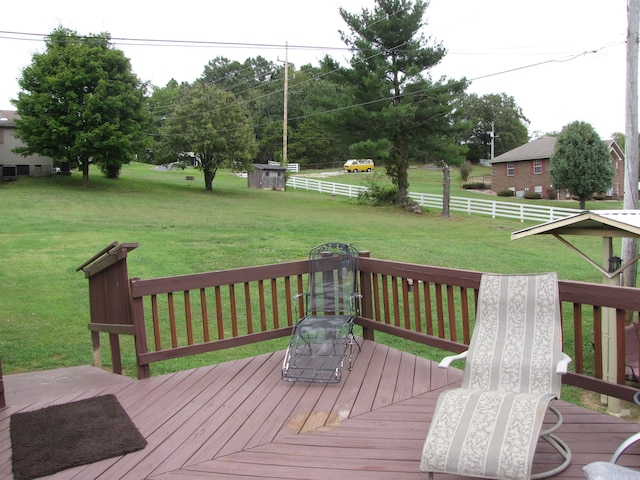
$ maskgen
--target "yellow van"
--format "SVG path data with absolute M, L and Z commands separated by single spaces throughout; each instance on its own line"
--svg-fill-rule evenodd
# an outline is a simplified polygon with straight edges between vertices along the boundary
M 350 159 L 345 163 L 343 167 L 346 172 L 370 172 L 374 170 L 375 166 L 373 160 L 369 159 L 363 159 L 359 160 L 355 159 Z

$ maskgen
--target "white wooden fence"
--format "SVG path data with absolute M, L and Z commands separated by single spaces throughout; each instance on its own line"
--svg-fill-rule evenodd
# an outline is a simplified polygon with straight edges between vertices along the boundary
M 298 173 L 299 171 L 299 163 L 288 163 L 286 167 L 287 172 Z M 275 161 L 268 161 L 269 166 L 270 165 L 280 165 L 280 163 Z
M 559 219 L 581 212 L 577 209 L 536 205 L 531 203 L 527 204 L 451 196 L 450 201 L 450 210 L 464 212 L 468 214 L 476 214 L 487 215 L 493 218 L 505 218 L 516 219 L 522 222 L 527 221 L 534 221 L 545 222 Z M 343 184 L 296 176 L 291 176 L 286 183 L 287 188 L 300 189 L 350 197 L 358 197 L 361 193 L 366 191 L 368 187 Z M 443 195 L 416 193 L 409 193 L 409 197 L 423 207 L 439 209 L 443 208 Z

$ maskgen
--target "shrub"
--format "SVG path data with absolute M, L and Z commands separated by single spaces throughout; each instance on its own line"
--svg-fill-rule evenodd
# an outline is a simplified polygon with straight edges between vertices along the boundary
M 526 192 L 524 196 L 525 199 L 540 199 L 542 198 L 540 194 L 536 192 Z
M 513 190 L 507 189 L 505 190 L 504 190 L 497 192 L 497 195 L 503 197 L 512 197 L 516 194 L 515 193 Z
M 108 162 L 106 163 L 100 163 L 99 166 L 100 170 L 104 173 L 107 178 L 112 179 L 118 179 L 121 171 L 121 164 L 113 162 Z
M 473 168 L 470 162 L 464 162 L 459 168 L 460 175 L 463 181 L 467 181 L 470 174 Z
M 462 185 L 463 190 L 464 189 L 471 189 L 478 190 L 491 188 L 487 184 L 480 182 L 476 182 L 474 183 L 466 183 Z
M 368 190 L 359 194 L 358 201 L 361 204 L 367 204 L 375 206 L 388 205 L 394 205 L 397 199 L 398 191 L 397 187 L 393 185 L 384 185 L 379 181 L 379 177 L 376 173 L 369 182 Z
M 553 188 L 547 188 L 546 197 L 549 200 L 555 200 L 556 198 L 556 190 Z

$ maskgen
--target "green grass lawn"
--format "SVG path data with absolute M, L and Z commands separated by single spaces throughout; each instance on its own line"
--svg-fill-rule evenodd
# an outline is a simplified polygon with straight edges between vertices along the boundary
M 0 184 L 0 220 L 2 307 L 0 318 L 0 354 L 6 374 L 68 366 L 91 364 L 88 282 L 76 268 L 112 241 L 140 243 L 129 256 L 129 276 L 149 278 L 304 259 L 312 247 L 330 240 L 352 243 L 362 250 L 371 250 L 371 257 L 455 268 L 506 273 L 557 271 L 561 279 L 601 282 L 601 275 L 583 259 L 552 238 L 539 237 L 510 241 L 510 233 L 529 224 L 453 212 L 451 218 L 442 218 L 439 211 L 427 211 L 422 215 L 410 214 L 391 207 L 366 207 L 353 199 L 297 190 L 282 192 L 247 189 L 247 180 L 227 171 L 220 171 L 215 179 L 213 192 L 206 192 L 200 171 L 160 171 L 149 165 L 136 163 L 124 166 L 120 180 L 106 180 L 96 169 L 91 172 L 91 188 L 82 188 L 80 174 L 47 178 L 26 178 Z M 442 180 L 441 171 L 410 170 L 410 191 L 422 191 L 420 184 L 437 193 Z M 598 260 L 601 255 L 601 239 L 576 237 L 575 243 Z M 339 181 L 365 181 L 365 175 L 342 175 Z M 197 359 L 185 360 L 184 368 L 196 365 Z M 452 196 L 461 193 L 455 180 Z M 223 352 L 213 359 L 226 359 L 229 352 Z M 185 175 L 195 175 L 194 182 L 185 181 Z M 561 204 L 575 208 L 574 201 Z

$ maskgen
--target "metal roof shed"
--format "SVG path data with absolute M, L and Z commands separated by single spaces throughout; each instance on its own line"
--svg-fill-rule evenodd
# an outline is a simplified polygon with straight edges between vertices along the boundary
M 248 173 L 248 188 L 255 188 L 275 190 L 284 190 L 286 183 L 286 167 L 278 165 L 262 164 L 254 164 L 254 169 Z

